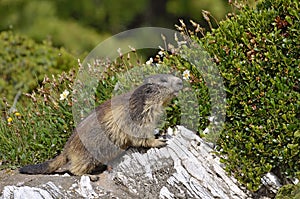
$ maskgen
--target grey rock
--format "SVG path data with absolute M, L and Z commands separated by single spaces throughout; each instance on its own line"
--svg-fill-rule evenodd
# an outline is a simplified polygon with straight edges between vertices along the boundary
M 117 161 L 112 165 L 112 171 L 99 174 L 99 180 L 94 182 L 90 180 L 89 176 L 47 175 L 28 175 L 20 174 L 16 171 L 11 171 L 10 173 L 0 172 L 0 194 L 2 191 L 1 199 L 11 199 L 28 198 L 32 199 L 47 198 L 118 198 L 164 198 L 168 199 L 179 198 L 196 198 L 211 199 L 215 198 L 230 199 L 238 199 L 251 198 L 246 189 L 240 186 L 235 178 L 227 175 L 217 157 L 213 153 L 213 149 L 198 136 L 194 133 L 181 126 L 177 126 L 177 131 L 172 138 L 167 141 L 168 145 L 162 148 L 152 148 L 148 150 L 136 149 L 130 149 Z

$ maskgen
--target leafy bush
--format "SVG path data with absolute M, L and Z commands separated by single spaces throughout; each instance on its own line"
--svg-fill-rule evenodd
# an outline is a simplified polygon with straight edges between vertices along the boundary
M 245 6 L 238 15 L 231 14 L 231 18 L 221 22 L 218 29 L 213 29 L 211 33 L 207 33 L 203 39 L 193 38 L 207 50 L 217 63 L 226 88 L 227 99 L 226 118 L 226 124 L 218 142 L 220 154 L 223 158 L 222 161 L 226 163 L 226 170 L 231 173 L 241 182 L 254 192 L 260 187 L 262 174 L 272 171 L 281 177 L 282 183 L 288 183 L 288 178 L 300 176 L 300 153 L 299 149 L 300 137 L 300 95 L 299 91 L 300 73 L 300 57 L 299 52 L 300 40 L 299 31 L 300 27 L 299 6 L 299 1 L 293 0 L 265 0 L 257 5 L 255 10 Z M 200 30 L 197 24 L 193 24 L 197 29 L 191 34 L 196 34 Z M 182 25 L 181 30 L 186 28 Z
M 300 198 L 300 183 L 299 183 L 295 185 L 293 185 L 289 184 L 284 186 L 280 188 L 276 196 L 276 199 L 296 199 Z
M 5 120 L 0 120 L 0 160 L 2 163 L 2 167 L 15 166 L 39 162 L 46 159 L 53 158 L 62 148 L 73 129 L 73 118 L 71 113 L 72 101 L 70 95 L 67 94 L 71 92 L 74 79 L 75 79 L 75 71 L 71 70 L 68 74 L 64 73 L 55 77 L 49 78 L 46 76 L 41 83 L 42 86 L 36 90 L 25 95 L 30 99 L 26 107 L 17 106 L 17 111 L 13 113 L 5 112 Z M 65 95 L 61 95 L 64 91 Z
M 45 41 L 43 44 L 39 44 L 30 39 L 20 35 L 17 35 L 11 32 L 0 32 L 0 45 L 2 50 L 0 52 L 0 98 L 4 98 L 11 104 L 15 96 L 19 92 L 24 93 L 29 92 L 36 88 L 39 82 L 43 80 L 45 74 L 57 74 L 63 71 L 67 71 L 76 63 L 74 58 L 63 49 L 57 49 L 52 47 L 50 42 Z M 1 99 L 0 106 L 0 110 L 3 109 L 4 105 Z

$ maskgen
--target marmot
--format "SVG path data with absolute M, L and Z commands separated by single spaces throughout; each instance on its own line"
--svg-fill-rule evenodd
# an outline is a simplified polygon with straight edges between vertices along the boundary
M 47 174 L 52 173 L 68 163 L 68 170 L 75 175 L 80 175 L 92 173 L 98 167 L 108 162 L 130 146 L 135 147 L 161 147 L 167 145 L 163 140 L 155 139 L 154 132 L 158 120 L 163 112 L 163 108 L 170 100 L 176 96 L 183 86 L 181 79 L 169 74 L 157 74 L 146 78 L 142 85 L 132 91 L 112 98 L 99 105 L 95 110 L 79 123 L 65 145 L 63 150 L 60 155 L 51 160 L 38 164 L 25 166 L 19 169 L 20 173 L 33 174 Z

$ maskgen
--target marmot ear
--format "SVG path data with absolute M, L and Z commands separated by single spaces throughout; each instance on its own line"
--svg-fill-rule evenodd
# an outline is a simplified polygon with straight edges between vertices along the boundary
M 161 77 L 160 80 L 162 83 L 167 83 L 168 81 L 169 80 L 165 77 Z

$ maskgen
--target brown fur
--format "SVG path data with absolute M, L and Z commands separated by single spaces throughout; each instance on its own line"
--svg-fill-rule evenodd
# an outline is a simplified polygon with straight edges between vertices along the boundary
M 138 147 L 161 147 L 166 145 L 166 143 L 154 138 L 154 130 L 158 120 L 163 111 L 163 106 L 167 104 L 177 93 L 182 87 L 182 81 L 175 76 L 164 74 L 147 77 L 142 85 L 130 92 L 115 97 L 106 101 L 99 106 L 77 126 L 73 133 L 67 142 L 61 154 L 55 158 L 40 164 L 30 165 L 20 168 L 20 173 L 35 174 L 42 174 L 53 173 L 59 168 L 68 163 L 70 172 L 76 175 L 80 175 L 90 173 L 100 165 L 108 163 L 129 146 Z

